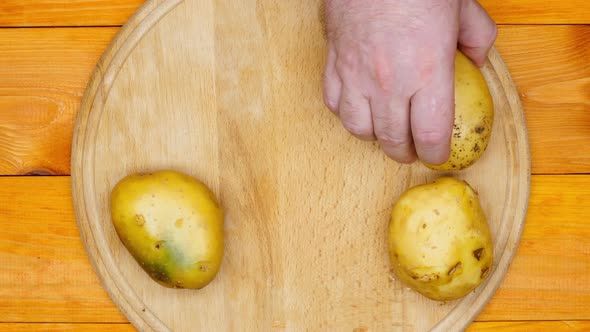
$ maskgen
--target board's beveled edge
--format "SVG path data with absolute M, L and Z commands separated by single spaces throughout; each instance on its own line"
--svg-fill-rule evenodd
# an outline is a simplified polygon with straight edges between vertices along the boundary
M 487 56 L 502 85 L 516 124 L 523 124 L 523 130 L 515 130 L 517 137 L 517 154 L 523 153 L 526 157 L 524 162 L 519 163 L 517 170 L 518 178 L 518 189 L 515 206 L 520 207 L 514 214 L 515 218 L 499 261 L 496 265 L 496 271 L 492 274 L 478 294 L 472 301 L 460 301 L 442 320 L 432 327 L 431 331 L 463 331 L 475 320 L 489 302 L 503 281 L 516 253 L 516 248 L 520 240 L 525 226 L 530 194 L 531 180 L 531 165 L 530 146 L 523 108 L 514 82 L 501 56 L 494 46 Z M 509 246 L 514 246 L 513 250 L 508 250 Z M 491 296 L 481 296 L 488 292 Z
M 132 324 L 140 331 L 168 331 L 169 329 L 152 313 L 144 309 L 140 314 L 137 307 L 130 304 L 127 297 L 122 296 L 123 291 L 117 284 L 112 282 L 113 277 L 105 264 L 102 252 L 96 247 L 97 243 L 91 231 L 92 226 L 86 208 L 86 204 L 76 204 L 75 202 L 84 203 L 87 198 L 83 191 L 84 173 L 89 170 L 84 168 L 88 157 L 84 153 L 84 149 L 88 136 L 86 121 L 90 114 L 96 101 L 96 97 L 102 95 L 109 90 L 113 80 L 105 81 L 110 72 L 112 78 L 116 77 L 119 67 L 125 62 L 116 60 L 126 58 L 146 33 L 163 17 L 185 0 L 147 0 L 130 18 L 111 41 L 96 66 L 87 85 L 75 123 L 72 142 L 71 157 L 71 184 L 76 220 L 84 247 L 87 252 L 92 266 L 112 300 Z M 119 53 L 127 45 L 125 52 Z

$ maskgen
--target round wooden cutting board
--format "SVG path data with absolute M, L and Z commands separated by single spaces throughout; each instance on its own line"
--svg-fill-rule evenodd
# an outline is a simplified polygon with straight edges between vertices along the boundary
M 495 101 L 495 121 L 491 143 L 481 160 L 469 169 L 451 175 L 467 180 L 478 192 L 491 226 L 495 249 L 494 271 L 483 285 L 461 300 L 445 303 L 431 301 L 405 287 L 393 278 L 387 253 L 387 231 L 392 205 L 405 189 L 446 174 L 428 170 L 419 164 L 401 166 L 386 157 L 375 143 L 354 139 L 322 104 L 321 82 L 326 50 L 320 0 L 281 1 L 253 0 L 237 1 L 169 0 L 147 2 L 118 34 L 99 63 L 85 95 L 75 131 L 72 160 L 73 195 L 79 226 L 89 256 L 108 293 L 130 321 L 141 331 L 454 331 L 466 327 L 481 311 L 503 279 L 517 247 L 524 224 L 530 185 L 530 157 L 523 111 L 514 86 L 499 54 L 493 49 L 483 70 Z M 114 185 L 127 174 L 172 168 L 202 179 L 218 196 L 225 211 L 225 253 L 222 267 L 216 279 L 202 290 L 173 290 L 157 285 L 141 269 L 118 239 L 110 218 L 109 195 Z

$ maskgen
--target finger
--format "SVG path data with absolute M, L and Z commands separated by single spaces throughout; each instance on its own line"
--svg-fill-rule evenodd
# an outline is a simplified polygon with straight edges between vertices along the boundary
M 333 47 L 329 45 L 329 47 L 326 65 L 324 72 L 323 83 L 323 92 L 324 102 L 329 109 L 336 114 L 338 114 L 338 110 L 341 92 L 342 84 L 341 80 L 336 70 L 336 60 L 337 56 L 335 51 Z
M 380 143 L 384 153 L 392 159 L 400 163 L 413 163 L 416 159 L 416 155 L 411 133 L 410 126 L 409 99 L 401 97 L 380 97 L 371 100 L 371 106 L 375 136 Z
M 424 162 L 437 165 L 443 163 L 448 160 L 450 148 L 450 142 L 454 117 L 454 51 L 452 54 L 443 56 L 442 60 L 435 69 L 429 82 L 414 95 L 411 100 L 411 113 L 410 118 L 412 135 L 418 157 Z
M 373 132 L 373 125 L 371 116 L 371 112 L 367 98 L 361 94 L 359 90 L 352 88 L 345 84 L 343 87 L 339 105 L 339 115 L 343 125 L 349 132 L 358 138 L 365 140 L 375 140 Z
M 462 1 L 461 13 L 460 17 L 458 41 L 460 50 L 478 66 L 482 66 L 485 62 L 489 50 L 495 42 L 497 35 L 497 27 L 495 23 L 482 6 L 475 0 Z

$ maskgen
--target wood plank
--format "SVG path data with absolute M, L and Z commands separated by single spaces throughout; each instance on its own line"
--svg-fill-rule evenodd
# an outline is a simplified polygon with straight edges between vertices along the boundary
M 125 318 L 108 297 L 91 267 L 81 242 L 72 209 L 69 177 L 0 177 L 0 264 L 4 272 L 0 276 L 0 322 L 126 322 Z M 572 175 L 568 176 L 534 176 L 533 181 L 528 220 L 517 255 L 504 282 L 477 321 L 520 320 L 590 320 L 590 274 L 590 228 L 587 222 L 590 218 L 590 175 Z
M 590 175 L 578 176 L 533 176 L 527 223 L 516 256 L 503 284 L 478 319 L 483 320 L 498 320 L 589 319 L 590 291 L 590 227 L 587 221 L 590 217 Z
M 102 287 L 88 260 L 80 238 L 73 211 L 69 177 L 0 177 L 0 265 L 3 269 L 0 278 L 0 322 L 126 322 L 125 318 L 114 305 Z
M 0 4 L 0 27 L 19 26 L 121 26 L 145 0 L 74 0 L 66 2 L 51 0 L 3 0 Z M 571 0 L 567 1 L 557 0 L 542 1 L 532 0 L 509 0 L 505 1 L 489 0 L 479 0 L 498 24 L 585 24 L 590 23 L 590 3 L 585 0 Z
M 92 70 L 101 54 L 117 30 L 116 28 L 40 29 L 0 29 L 0 174 L 25 174 L 31 172 L 58 174 L 69 174 L 71 135 L 79 103 Z M 530 136 L 534 173 L 590 173 L 590 151 L 578 147 L 590 145 L 590 65 L 590 26 L 503 26 L 500 30 L 497 46 L 508 66 L 519 90 L 526 113 Z
M 73 0 L 67 1 L 45 0 L 4 0 L 0 2 L 0 27 L 25 26 L 121 26 L 144 2 L 144 0 Z
M 497 44 L 497 48 L 503 57 L 519 91 L 526 115 L 531 147 L 533 173 L 586 173 L 590 171 L 590 150 L 579 148 L 590 144 L 590 26 L 509 26 L 501 28 Z
M 546 0 L 542 1 L 534 0 L 507 0 L 503 1 L 493 0 L 478 0 L 498 24 L 586 24 L 590 23 L 590 3 L 586 0 Z
M 519 322 L 476 322 L 467 329 L 467 332 L 495 332 L 499 331 L 514 332 L 549 332 L 572 331 L 590 331 L 590 321 L 521 321 Z
M 70 164 L 70 152 L 73 128 L 81 98 L 91 73 L 99 58 L 118 28 L 79 28 L 43 29 L 0 29 L 0 174 L 26 174 L 31 172 L 45 174 L 69 174 Z
M 590 330 L 590 321 L 527 321 L 525 322 L 475 322 L 465 331 L 470 332 L 485 332 L 492 331 L 519 332 L 524 331 L 547 332 L 576 331 L 586 331 Z M 137 331 L 131 324 L 125 323 L 121 323 L 111 324 L 107 323 L 101 324 L 87 323 L 83 324 L 69 323 L 0 323 L 0 330 L 6 332 L 19 332 L 23 331 L 50 332 L 60 331 L 65 332 L 100 332 L 104 331 L 117 332 L 130 332 Z
M 102 332 L 106 331 L 113 332 L 133 332 L 138 330 L 128 323 L 106 323 L 102 324 L 86 323 L 7 323 L 0 323 L 0 331 L 7 332 L 36 331 L 34 332 L 54 332 L 58 331 L 65 332 Z

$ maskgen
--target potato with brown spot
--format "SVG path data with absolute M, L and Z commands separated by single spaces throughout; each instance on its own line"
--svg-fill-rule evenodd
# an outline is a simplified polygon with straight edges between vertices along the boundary
M 481 207 L 477 192 L 466 182 L 449 177 L 443 177 L 432 182 L 411 188 L 402 195 L 393 208 L 388 237 L 390 260 L 396 276 L 409 287 L 431 299 L 445 301 L 460 298 L 472 291 L 488 277 L 492 269 L 493 257 L 493 244 L 486 217 Z
M 463 53 L 457 51 L 455 62 L 455 119 L 452 131 L 449 160 L 440 165 L 425 164 L 428 168 L 444 171 L 460 170 L 469 167 L 479 160 L 487 148 L 491 136 L 494 119 L 494 104 L 488 86 L 482 73 Z

